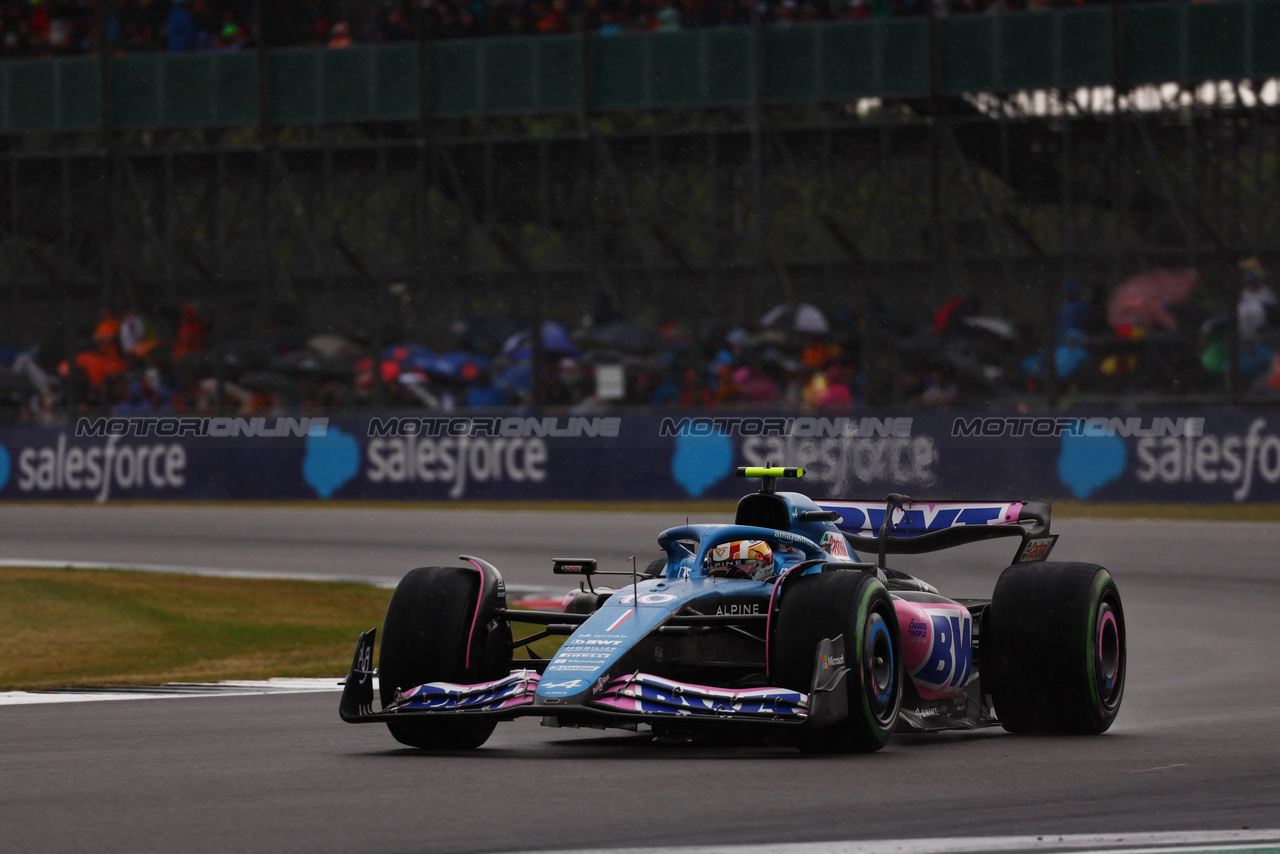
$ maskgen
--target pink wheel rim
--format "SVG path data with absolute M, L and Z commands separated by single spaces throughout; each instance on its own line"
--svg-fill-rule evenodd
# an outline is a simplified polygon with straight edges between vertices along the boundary
M 1097 653 L 1100 670 L 1108 693 L 1114 688 L 1120 667 L 1120 645 L 1118 624 L 1113 611 L 1109 607 L 1105 607 L 1098 624 Z

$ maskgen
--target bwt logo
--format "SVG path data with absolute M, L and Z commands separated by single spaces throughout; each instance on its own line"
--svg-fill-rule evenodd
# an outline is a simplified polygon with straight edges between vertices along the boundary
M 892 526 L 895 531 L 914 533 L 929 533 L 959 526 L 983 526 L 1002 523 L 1009 516 L 1011 504 L 977 504 L 966 506 L 935 504 L 907 509 L 893 516 Z M 885 506 L 868 503 L 861 507 L 851 502 L 834 502 L 820 505 L 840 511 L 844 520 L 841 524 L 846 530 L 879 531 L 885 519 Z
M 24 493 L 72 492 L 93 494 L 97 501 L 106 501 L 114 488 L 121 490 L 154 489 L 179 489 L 185 485 L 186 451 L 180 444 L 121 445 L 117 436 L 110 436 L 104 445 L 86 447 L 68 446 L 66 434 L 59 434 L 56 444 L 43 447 L 27 447 L 17 454 L 17 489 Z
M 970 613 L 928 608 L 925 612 L 930 624 L 927 633 L 932 635 L 932 643 L 922 664 L 911 674 L 914 681 L 937 691 L 951 693 L 960 690 L 968 683 L 972 668 L 972 619 Z

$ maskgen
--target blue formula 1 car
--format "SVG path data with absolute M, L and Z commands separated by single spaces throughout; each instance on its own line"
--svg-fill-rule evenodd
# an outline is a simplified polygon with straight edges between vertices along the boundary
M 689 737 L 715 729 L 771 728 L 805 750 L 859 752 L 879 750 L 894 731 L 924 732 L 1000 725 L 1013 732 L 1103 733 L 1120 707 L 1125 678 L 1125 622 L 1119 593 L 1107 569 L 1091 564 L 1045 562 L 1058 537 L 1049 533 L 1050 507 L 1040 502 L 917 502 L 897 494 L 882 502 L 813 500 L 801 494 L 774 491 L 775 478 L 802 476 L 802 469 L 740 468 L 739 475 L 763 478 L 761 490 L 740 499 L 734 524 L 687 525 L 664 530 L 657 539 L 666 556 L 639 573 L 603 573 L 592 559 L 553 558 L 555 573 L 580 576 L 580 589 L 566 596 L 562 611 L 509 610 L 501 573 L 481 558 L 461 556 L 467 566 L 414 569 L 397 586 L 386 613 L 379 667 L 373 670 L 375 629 L 361 635 L 339 707 L 343 721 L 386 724 L 397 741 L 421 749 L 467 749 L 482 746 L 499 722 L 536 714 L 552 727 L 650 727 L 656 736 Z M 1019 549 L 988 600 L 949 600 L 928 583 L 886 566 L 887 554 L 916 554 L 996 537 L 1016 537 Z M 567 636 L 552 658 L 514 659 L 514 652 L 543 637 Z M 632 575 L 618 590 L 594 585 L 596 576 Z M 512 622 L 543 627 L 541 631 L 513 639 Z M 875 563 L 858 561 L 858 551 L 879 556 Z M 378 679 L 381 709 L 374 709 L 374 678 Z

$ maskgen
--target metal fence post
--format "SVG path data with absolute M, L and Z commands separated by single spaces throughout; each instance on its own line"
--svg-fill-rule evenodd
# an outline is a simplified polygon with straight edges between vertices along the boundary
M 103 224 L 103 238 L 100 250 L 102 301 L 103 306 L 112 306 L 114 299 L 114 264 L 115 226 L 117 213 L 115 144 L 113 126 L 111 75 L 111 48 L 106 37 L 107 27 L 115 7 L 115 0 L 104 0 L 99 9 L 100 131 L 105 214 Z
M 765 294 L 765 269 L 769 254 L 765 242 L 765 202 L 763 149 L 764 54 L 761 23 L 758 3 L 753 0 L 750 19 L 753 57 L 752 70 L 752 101 L 750 131 L 751 181 L 753 201 L 752 239 L 755 255 L 757 298 L 763 298 Z M 736 321 L 743 322 L 747 319 L 741 315 Z M 743 306 L 740 298 L 738 306 Z
M 271 161 L 274 152 L 269 79 L 269 56 L 265 26 L 264 7 L 266 0 L 254 0 L 254 16 L 259 36 L 256 50 L 257 62 L 258 154 L 261 226 L 259 233 L 262 244 L 263 261 L 262 278 L 262 292 L 264 300 L 271 294 L 274 286 L 272 255 L 272 232 L 270 195 Z

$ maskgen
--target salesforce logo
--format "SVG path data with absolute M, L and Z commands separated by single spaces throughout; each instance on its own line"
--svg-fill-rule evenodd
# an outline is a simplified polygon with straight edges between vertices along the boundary
M 733 471 L 734 446 L 730 437 L 717 429 L 707 434 L 677 433 L 671 465 L 672 477 L 690 497 L 699 498 L 708 489 Z
M 303 466 L 303 480 L 319 497 L 327 499 L 358 474 L 360 463 L 360 450 L 355 437 L 336 427 L 330 427 L 324 435 L 307 435 Z
M 1127 452 L 1124 439 L 1117 435 L 1063 435 L 1057 470 L 1060 481 L 1071 490 L 1073 496 L 1078 499 L 1088 499 L 1100 489 L 1121 478 L 1127 467 Z
M 182 444 L 161 442 L 132 445 L 120 444 L 117 437 L 110 437 L 104 444 L 68 446 L 67 435 L 60 432 L 55 443 L 43 446 L 28 446 L 16 452 L 16 475 L 14 484 L 19 492 L 36 495 L 54 493 L 86 494 L 98 501 L 106 501 L 114 491 L 179 489 L 186 484 L 187 454 Z M 0 489 L 4 486 L 10 473 L 11 465 L 9 452 L 0 447 Z

